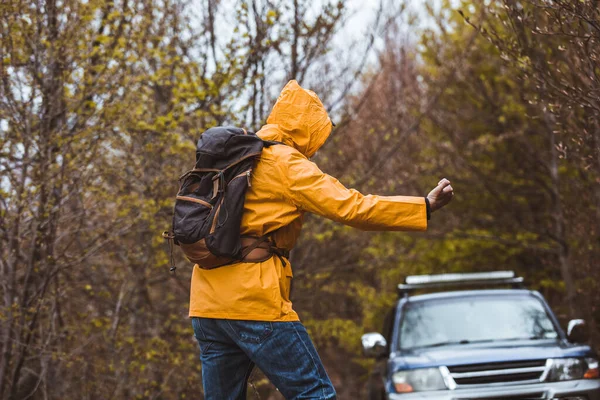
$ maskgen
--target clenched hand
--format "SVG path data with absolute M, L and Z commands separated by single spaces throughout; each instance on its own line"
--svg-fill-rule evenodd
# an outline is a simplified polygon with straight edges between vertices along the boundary
M 431 212 L 433 212 L 443 207 L 450 202 L 453 196 L 454 196 L 454 192 L 449 180 L 444 177 L 438 184 L 427 196 L 430 204 Z

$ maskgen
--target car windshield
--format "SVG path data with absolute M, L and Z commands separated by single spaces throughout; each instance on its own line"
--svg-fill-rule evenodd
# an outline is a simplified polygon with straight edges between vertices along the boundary
M 528 296 L 467 296 L 460 298 L 454 298 L 440 299 L 409 303 L 404 308 L 400 332 L 400 348 L 405 349 L 482 342 L 504 341 L 526 339 L 546 339 L 557 338 L 558 335 L 541 302 L 536 298 Z

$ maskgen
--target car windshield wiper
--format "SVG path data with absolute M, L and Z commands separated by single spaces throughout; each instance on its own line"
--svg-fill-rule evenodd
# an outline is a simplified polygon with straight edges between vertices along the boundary
M 425 348 L 436 347 L 438 347 L 452 345 L 457 345 L 473 343 L 471 341 L 467 340 L 461 340 L 459 341 L 450 341 L 440 342 L 432 344 L 420 346 L 416 346 L 409 349 Z
M 486 339 L 476 340 L 469 340 L 465 339 L 458 341 L 447 341 L 430 344 L 429 345 L 417 346 L 410 348 L 411 349 L 426 348 L 448 346 L 452 345 L 475 344 L 480 343 L 499 342 L 510 341 L 529 340 L 533 340 L 548 339 L 543 337 L 537 336 L 530 336 L 532 337 L 527 337 L 501 338 Z
M 529 340 L 535 340 L 550 339 L 554 339 L 552 338 L 548 338 L 543 336 L 535 335 L 534 336 L 526 337 L 503 338 L 493 339 L 488 341 L 510 341 Z

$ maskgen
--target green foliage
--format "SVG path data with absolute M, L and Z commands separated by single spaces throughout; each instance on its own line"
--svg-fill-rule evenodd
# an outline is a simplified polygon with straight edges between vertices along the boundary
M 598 67 L 598 32 L 582 17 L 598 17 L 590 1 L 575 5 L 560 1 L 545 9 L 533 0 L 520 10 L 511 4 L 443 1 L 440 7 L 426 6 L 437 26 L 420 25 L 417 43 L 405 43 L 391 15 L 379 64 L 362 76 L 342 72 L 360 80 L 365 91 L 352 96 L 328 61 L 334 36 L 347 14 L 344 1 L 326 2 L 318 6 L 309 1 L 260 2 L 240 1 L 231 15 L 238 23 L 226 40 L 215 40 L 219 1 L 198 5 L 203 21 L 192 20 L 190 5 L 176 0 L 155 3 L 95 0 L 66 2 L 4 2 L 0 6 L 0 247 L 2 272 L 0 398 L 24 398 L 30 395 L 47 398 L 196 398 L 201 393 L 199 353 L 187 319 L 189 270 L 180 267 L 176 275 L 168 275 L 169 258 L 159 232 L 169 226 L 176 177 L 193 163 L 194 143 L 205 128 L 226 123 L 243 124 L 255 130 L 263 123 L 283 80 L 316 76 L 317 93 L 327 100 L 339 92 L 346 95 L 340 125 L 315 159 L 323 169 L 365 193 L 424 195 L 444 176 L 452 180 L 457 196 L 448 208 L 434 214 L 427 233 L 364 233 L 310 216 L 306 219 L 303 237 L 293 253 L 295 275 L 292 299 L 335 382 L 345 382 L 339 396 L 355 399 L 373 362 L 362 357 L 358 341 L 363 332 L 381 330 L 384 316 L 396 300 L 396 286 L 409 274 L 514 269 L 549 299 L 562 318 L 582 316 L 591 321 L 596 345 L 599 339 L 600 314 L 597 282 L 599 191 Z M 255 382 L 262 396 L 274 391 L 260 375 Z

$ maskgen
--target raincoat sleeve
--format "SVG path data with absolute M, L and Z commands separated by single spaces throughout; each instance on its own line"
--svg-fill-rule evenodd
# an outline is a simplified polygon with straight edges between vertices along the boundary
M 329 175 L 324 173 L 313 163 L 298 153 L 293 153 L 286 157 L 287 162 L 283 163 L 281 180 L 284 184 L 284 197 L 298 208 L 362 230 L 409 231 L 423 231 L 427 229 L 427 210 L 424 197 L 364 195 L 353 189 L 347 189 L 336 179 Z

